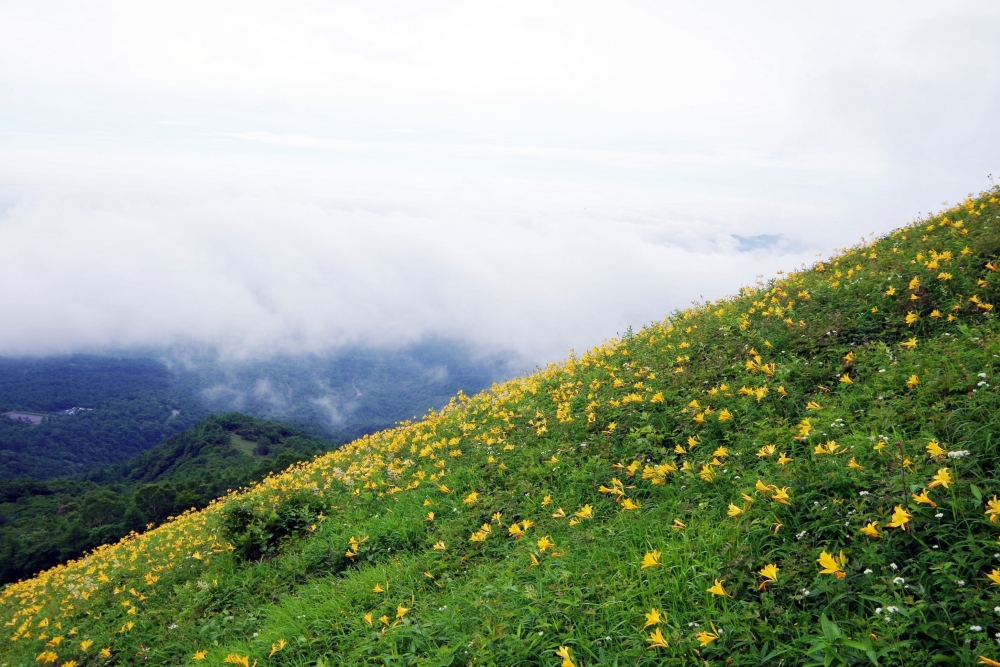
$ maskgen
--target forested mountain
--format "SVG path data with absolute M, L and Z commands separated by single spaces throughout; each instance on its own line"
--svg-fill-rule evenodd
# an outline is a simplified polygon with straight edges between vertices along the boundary
M 329 448 L 331 444 L 287 427 L 239 414 L 225 414 L 209 418 L 133 458 L 104 469 L 52 480 L 18 479 L 0 480 L 0 584 L 16 581 L 104 543 L 115 542 L 132 530 L 141 531 L 187 509 L 204 507 L 210 500 Z
M 167 437 L 190 426 L 209 412 L 193 392 L 177 387 L 173 374 L 160 362 L 139 358 L 111 358 L 83 355 L 74 356 L 34 359 L 0 359 L 0 414 L 22 413 L 0 418 L 0 478 L 23 477 L 50 478 L 72 474 L 126 459 L 161 442 Z
M 397 349 L 348 348 L 326 355 L 299 355 L 247 361 L 220 361 L 214 353 L 182 354 L 175 350 L 144 351 L 131 357 L 81 355 L 36 359 L 0 359 L 0 416 L 0 457 L 0 479 L 27 477 L 48 479 L 105 467 L 134 456 L 213 413 L 236 411 L 293 425 L 302 431 L 337 444 L 392 425 L 398 421 L 443 405 L 457 391 L 476 391 L 512 373 L 510 364 L 501 356 L 482 357 L 466 347 L 439 339 Z

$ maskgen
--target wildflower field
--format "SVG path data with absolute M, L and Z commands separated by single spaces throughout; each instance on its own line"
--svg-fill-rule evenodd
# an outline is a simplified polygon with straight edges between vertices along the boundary
M 0 666 L 141 664 L 264 665 L 841 665 L 1000 665 L 1000 402 L 996 393 L 1000 340 L 994 304 L 1000 297 L 1000 190 L 994 190 L 821 263 L 685 311 L 580 355 L 470 397 L 458 396 L 443 410 L 358 441 L 214 502 L 211 506 L 0 591 Z

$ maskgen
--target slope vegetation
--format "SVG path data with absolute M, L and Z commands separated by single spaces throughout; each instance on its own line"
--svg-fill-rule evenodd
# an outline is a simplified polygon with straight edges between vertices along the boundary
M 997 450 L 997 323 L 993 303 L 1000 293 L 1000 192 L 992 191 L 815 266 L 674 315 L 639 332 L 469 398 L 459 395 L 445 410 L 356 441 L 145 533 L 0 592 L 2 664 L 481 665 L 602 665 L 1000 664 L 994 636 L 1000 629 Z

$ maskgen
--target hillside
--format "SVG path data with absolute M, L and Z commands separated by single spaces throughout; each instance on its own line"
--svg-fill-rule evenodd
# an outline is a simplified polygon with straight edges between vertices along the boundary
M 283 426 L 238 414 L 213 416 L 131 459 L 101 470 L 53 480 L 17 479 L 0 480 L 0 584 L 13 582 L 75 557 L 99 545 L 117 541 L 130 532 L 160 524 L 170 516 L 190 508 L 200 508 L 232 489 L 263 478 L 267 473 L 281 470 L 296 462 L 330 449 L 330 444 Z
M 1000 294 L 1000 189 L 818 264 L 682 312 L 588 352 L 470 397 L 458 396 L 443 410 L 352 443 L 144 533 L 0 592 L 0 663 L 7 665 L 189 664 L 282 665 L 844 665 L 999 664 L 1000 574 L 996 379 L 1000 345 L 994 303 Z

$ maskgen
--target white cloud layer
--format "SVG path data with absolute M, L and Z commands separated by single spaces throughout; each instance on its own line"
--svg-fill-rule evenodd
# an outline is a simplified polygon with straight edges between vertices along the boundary
M 184 3 L 34 3 L 0 6 L 0 354 L 28 354 L 181 343 L 210 344 L 233 356 L 328 350 L 347 343 L 398 344 L 433 335 L 466 339 L 484 347 L 513 349 L 541 362 L 658 318 L 698 297 L 716 298 L 779 268 L 791 268 L 871 232 L 882 232 L 988 184 L 987 173 L 1000 171 L 1000 9 L 993 3 L 844 4 L 814 9 L 795 3 L 704 3 L 684 9 L 647 3 Z

